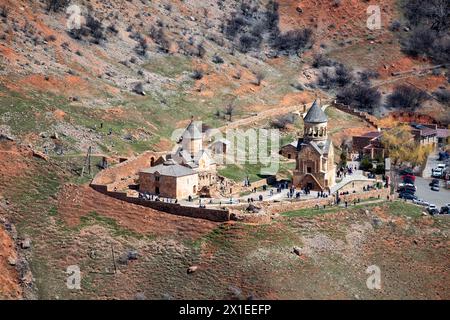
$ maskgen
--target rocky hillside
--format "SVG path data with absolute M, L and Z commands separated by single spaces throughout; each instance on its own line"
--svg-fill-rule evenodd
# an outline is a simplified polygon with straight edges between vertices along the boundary
M 444 73 L 414 75 L 407 79 L 392 79 L 391 74 L 433 65 L 431 61 L 407 57 L 401 52 L 399 30 L 388 27 L 403 16 L 395 0 L 384 0 L 379 2 L 383 28 L 371 31 L 366 27 L 368 2 L 355 0 L 329 1 L 308 0 L 300 1 L 226 1 L 216 0 L 154 1 L 138 0 L 88 1 L 44 0 L 40 1 L 4 0 L 0 7 L 0 129 L 2 133 L 18 138 L 50 154 L 82 154 L 91 145 L 98 154 L 131 154 L 147 149 L 161 150 L 169 148 L 172 129 L 184 125 L 192 114 L 213 126 L 223 125 L 227 121 L 224 115 L 225 106 L 232 104 L 234 117 L 244 117 L 248 114 L 271 108 L 308 102 L 323 89 L 333 99 L 336 92 L 316 86 L 315 80 L 323 70 L 312 67 L 315 55 L 319 53 L 347 66 L 355 73 L 367 70 L 376 72 L 380 77 L 372 82 L 384 97 L 399 82 L 410 81 L 413 85 L 429 92 L 448 87 Z M 424 106 L 431 112 L 448 110 L 434 98 Z

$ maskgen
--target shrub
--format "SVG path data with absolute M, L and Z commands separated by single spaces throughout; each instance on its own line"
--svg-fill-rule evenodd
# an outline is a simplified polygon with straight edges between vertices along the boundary
M 423 91 L 407 85 L 400 85 L 396 87 L 395 86 L 394 90 L 387 98 L 386 106 L 391 108 L 400 109 L 409 109 L 414 110 L 420 107 L 422 103 L 428 100 L 428 95 Z
M 272 48 L 275 49 L 284 54 L 287 55 L 297 54 L 300 50 L 305 48 L 312 43 L 312 30 L 308 28 L 305 29 L 301 29 L 293 30 L 287 32 L 276 37 L 272 44 Z
M 143 85 L 141 82 L 139 82 L 135 84 L 133 88 L 133 92 L 134 92 L 140 95 L 145 95 L 145 93 Z
M 295 121 L 295 116 L 292 114 L 285 114 L 287 115 L 283 115 L 276 118 L 271 121 L 271 126 L 277 129 L 285 129 L 289 124 L 293 124 Z
M 170 43 L 167 38 L 164 32 L 162 27 L 157 28 L 157 27 L 152 26 L 150 30 L 150 36 L 154 42 L 158 45 L 159 49 L 164 52 L 168 52 L 170 47 Z
M 232 119 L 232 115 L 234 114 L 235 110 L 235 106 L 234 102 L 230 102 L 232 103 L 228 103 L 225 107 L 224 110 L 224 114 L 229 116 L 229 121 L 233 120 Z
M 192 74 L 191 75 L 192 78 L 196 80 L 199 80 L 203 78 L 203 71 L 199 70 L 194 70 Z
M 378 163 L 375 169 L 375 174 L 385 174 L 385 165 L 383 163 L 379 163 L 379 165 Z
M 238 49 L 243 53 L 247 53 L 248 52 L 252 49 L 256 49 L 260 47 L 262 39 L 260 36 L 255 36 L 251 34 L 243 34 L 239 39 L 239 45 Z
M 332 66 L 335 62 L 321 54 L 315 54 L 314 57 L 312 65 L 314 68 L 318 68 L 326 66 Z
M 450 28 L 450 7 L 447 0 L 429 0 L 425 6 L 422 0 L 409 0 L 404 2 L 402 7 L 405 15 L 413 29 L 406 40 L 403 44 L 403 48 L 406 53 L 414 56 L 423 55 L 428 56 L 437 63 L 447 63 L 450 59 L 450 36 L 448 32 Z
M 440 89 L 436 91 L 435 90 L 434 94 L 438 101 L 444 104 L 449 105 L 450 105 L 450 90 L 444 89 Z
M 57 12 L 63 10 L 70 2 L 70 0 L 46 0 L 47 2 L 47 11 L 52 11 Z
M 344 104 L 360 109 L 373 110 L 379 106 L 381 101 L 381 95 L 379 91 L 375 88 L 371 88 L 365 84 L 351 84 L 353 85 L 344 88 L 339 91 L 337 95 L 337 101 Z
M 216 54 L 215 54 L 212 59 L 212 62 L 217 64 L 221 64 L 225 62 L 224 61 L 223 58 Z
M 0 6 L 0 16 L 4 18 L 7 18 L 8 16 L 9 11 L 7 7 L 6 6 L 2 6 L 1 8 Z
M 377 71 L 369 70 L 365 70 L 361 72 L 359 76 L 360 76 L 360 80 L 366 83 L 369 83 L 371 79 L 375 78 L 375 79 L 379 77 L 379 73 Z
M 265 74 L 263 72 L 259 71 L 255 73 L 255 80 L 254 84 L 258 86 L 260 86 L 262 81 L 265 77 Z
M 373 167 L 373 165 L 371 161 L 367 158 L 363 158 L 361 162 L 360 163 L 360 170 L 367 171 L 371 170 Z
M 389 27 L 390 32 L 391 31 L 399 31 L 401 27 L 401 23 L 397 20 L 393 20 Z
M 328 89 L 338 87 L 343 87 L 349 84 L 353 81 L 353 76 L 351 70 L 342 64 L 338 64 L 335 68 L 328 68 L 321 70 L 321 71 L 318 77 L 318 85 Z
M 148 48 L 147 40 L 143 38 L 141 38 L 138 42 L 138 43 L 135 48 L 136 53 L 141 56 L 145 56 Z

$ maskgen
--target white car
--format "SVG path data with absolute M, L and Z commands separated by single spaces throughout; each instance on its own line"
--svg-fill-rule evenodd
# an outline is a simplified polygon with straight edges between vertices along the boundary
M 433 169 L 432 172 L 432 177 L 441 177 L 443 173 L 443 169 L 437 168 L 435 169 Z
M 426 201 L 421 199 L 414 199 L 413 202 L 414 203 L 418 205 L 424 206 L 428 207 L 430 205 L 429 202 Z
M 446 166 L 445 164 L 438 164 L 437 169 L 444 170 L 445 170 Z

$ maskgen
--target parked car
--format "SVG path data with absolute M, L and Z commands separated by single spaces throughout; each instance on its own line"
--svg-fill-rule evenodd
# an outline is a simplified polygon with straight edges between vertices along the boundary
M 426 201 L 421 199 L 414 199 L 413 202 L 414 203 L 418 205 L 424 206 L 428 207 L 429 206 L 429 202 Z
M 436 191 L 439 192 L 440 190 L 439 186 L 437 185 L 433 185 L 431 188 L 432 191 Z
M 439 186 L 440 182 L 439 179 L 434 179 L 430 182 L 429 186 L 433 186 L 435 185 Z
M 406 175 L 403 175 L 402 178 L 403 182 L 406 183 L 414 184 L 415 180 L 415 176 L 410 174 Z
M 442 176 L 444 171 L 442 170 L 444 169 L 437 168 L 436 169 L 432 169 L 432 177 L 437 178 L 443 177 Z
M 432 215 L 440 213 L 439 212 L 439 211 L 436 206 L 437 205 L 431 204 L 430 204 L 427 209 L 428 212 L 430 212 L 428 213 Z
M 440 214 L 450 214 L 450 210 L 448 206 L 443 206 L 445 207 L 441 207 L 440 212 Z
M 399 197 L 407 200 L 415 200 L 417 199 L 417 195 L 416 197 L 413 193 L 403 192 L 401 193 L 400 193 Z

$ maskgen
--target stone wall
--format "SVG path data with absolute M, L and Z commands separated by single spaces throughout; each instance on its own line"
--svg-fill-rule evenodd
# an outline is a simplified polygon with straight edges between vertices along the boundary
M 358 110 L 344 104 L 335 102 L 330 106 L 332 106 L 342 111 L 347 113 L 358 117 L 367 122 L 376 128 L 378 128 L 378 122 L 377 118 L 371 115 L 366 112 L 362 112 Z
M 314 208 L 317 206 L 321 207 L 326 206 L 330 206 L 334 205 L 335 197 L 331 197 L 325 198 L 321 198 L 306 200 L 297 200 L 287 201 L 276 203 L 263 203 L 260 205 L 264 206 L 266 211 L 271 214 L 274 214 L 297 210 L 310 208 Z M 389 192 L 389 188 L 384 188 L 382 189 L 374 190 L 360 193 L 356 193 L 343 196 L 340 197 L 343 204 L 346 200 L 350 204 L 359 199 L 361 201 L 371 199 L 387 199 Z M 389 197 L 392 199 L 393 195 Z
M 128 196 L 126 192 L 119 192 L 109 191 L 107 185 L 99 185 L 91 184 L 91 187 L 95 190 L 104 194 L 120 200 L 154 209 L 160 211 L 176 215 L 204 219 L 217 222 L 225 222 L 230 220 L 230 214 L 228 210 L 213 209 L 193 207 L 183 206 L 179 204 L 162 202 L 160 201 L 148 201 L 146 200 Z
M 131 158 L 126 161 L 103 170 L 96 175 L 92 182 L 93 184 L 98 185 L 108 185 L 122 180 L 123 179 L 127 179 L 133 175 L 137 175 L 140 169 L 147 168 L 151 166 L 152 158 L 155 162 L 159 157 L 163 155 L 162 153 L 158 153 L 149 151 L 143 153 L 136 157 Z

